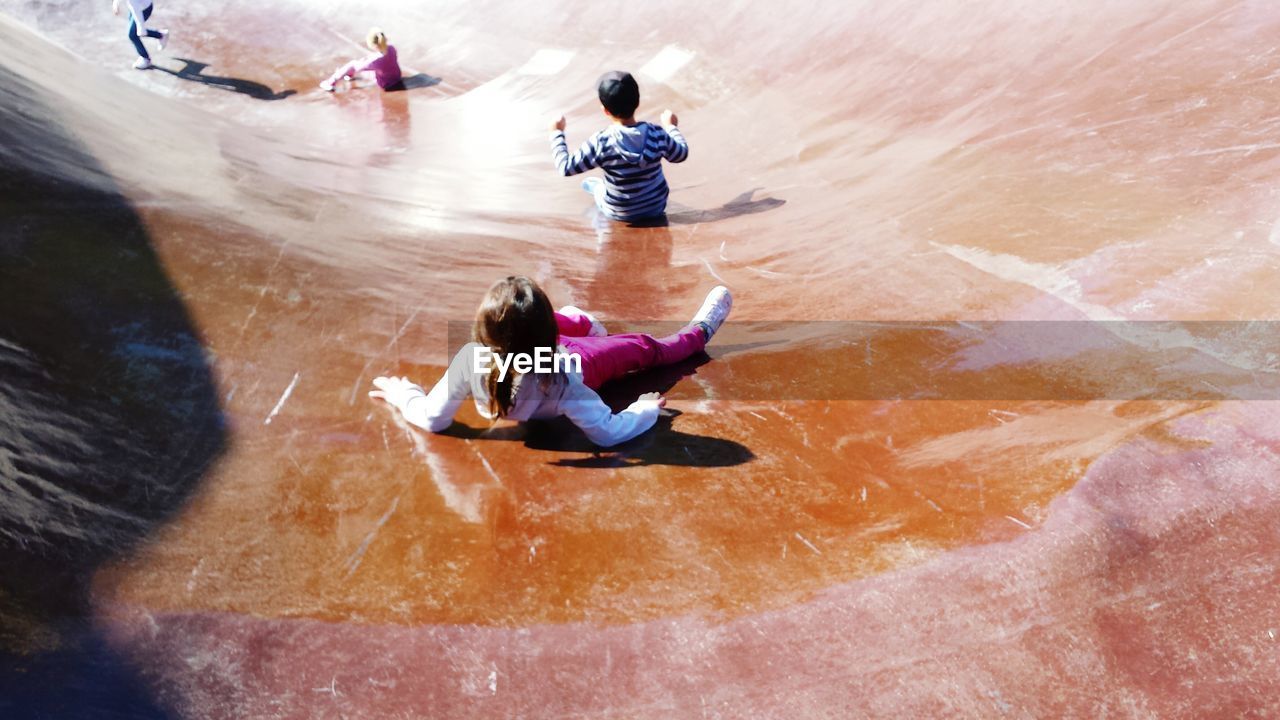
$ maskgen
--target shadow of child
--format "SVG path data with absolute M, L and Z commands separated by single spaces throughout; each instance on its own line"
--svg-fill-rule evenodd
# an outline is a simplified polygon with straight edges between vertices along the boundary
M 182 79 L 228 90 L 260 100 L 267 101 L 281 100 L 295 94 L 295 90 L 287 89 L 277 93 L 266 85 L 255 81 L 237 78 L 208 75 L 202 74 L 209 64 L 180 57 L 176 59 L 185 64 L 182 69 L 176 71 L 157 64 L 153 68 Z

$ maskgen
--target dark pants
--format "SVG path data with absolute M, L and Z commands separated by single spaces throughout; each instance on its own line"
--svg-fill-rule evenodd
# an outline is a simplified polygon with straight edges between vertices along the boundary
M 128 34 L 129 39 L 133 44 L 139 56 L 145 59 L 151 59 L 137 32 L 137 21 L 131 13 Z M 158 39 L 162 37 L 161 33 L 153 29 L 148 29 L 146 33 L 147 37 Z M 152 13 L 154 6 L 149 6 L 143 12 L 143 22 L 149 19 Z

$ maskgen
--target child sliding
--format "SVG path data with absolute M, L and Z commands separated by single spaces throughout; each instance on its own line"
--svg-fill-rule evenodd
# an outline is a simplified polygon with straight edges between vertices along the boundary
M 330 77 L 320 83 L 320 88 L 328 92 L 335 91 L 337 83 L 344 79 L 352 79 L 362 73 L 372 72 L 379 87 L 385 90 L 398 88 L 402 80 L 402 72 L 399 66 L 395 47 L 389 44 L 386 35 L 380 29 L 374 28 L 367 33 L 366 46 L 374 52 L 365 58 L 354 60 L 337 69 Z
M 598 167 L 603 170 L 604 179 L 592 177 L 585 179 L 582 185 L 593 197 L 601 213 L 614 220 L 635 221 L 657 218 L 665 214 L 669 190 L 662 168 L 662 160 L 679 164 L 688 157 L 688 145 L 677 127 L 678 117 L 668 109 L 661 114 L 662 127 L 636 120 L 635 115 L 640 99 L 638 84 L 630 73 L 614 71 L 601 76 L 597 92 L 604 114 L 611 120 L 611 125 L 588 139 L 574 155 L 569 154 L 565 135 L 566 119 L 561 115 L 552 125 L 551 145 L 556 168 L 565 176 L 576 175 Z
M 628 374 L 681 361 L 702 350 L 723 323 L 732 308 L 731 294 L 721 285 L 712 290 L 688 326 L 663 339 L 637 333 L 607 336 L 595 318 L 577 308 L 565 307 L 556 313 L 544 292 L 529 278 L 512 276 L 493 284 L 479 307 L 473 327 L 473 341 L 458 351 L 446 373 L 429 392 L 403 377 L 376 377 L 371 397 L 385 400 L 397 408 L 410 423 L 437 433 L 447 429 L 466 396 L 473 395 L 478 411 L 491 420 L 506 418 L 519 421 L 567 416 L 595 444 L 607 447 L 634 438 L 653 426 L 666 400 L 657 393 L 647 393 L 615 415 L 596 392 L 604 383 Z M 549 362 L 531 372 L 527 359 L 555 353 L 561 358 L 575 354 L 581 364 Z

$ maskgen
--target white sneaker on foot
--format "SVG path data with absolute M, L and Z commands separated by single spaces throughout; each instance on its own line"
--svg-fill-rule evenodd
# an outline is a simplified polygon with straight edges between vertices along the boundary
M 132 66 L 136 69 L 141 70 L 149 69 L 152 65 L 152 61 L 147 58 L 139 57 Z
M 326 80 L 319 83 L 319 88 L 327 92 L 335 92 L 335 87 L 334 83 L 328 80 Z
M 732 309 L 732 297 L 728 289 L 723 286 L 717 286 L 709 292 L 701 307 L 692 319 L 692 324 L 700 324 L 706 332 L 708 342 L 722 325 Z
M 158 40 L 159 42 L 159 50 L 163 52 L 167 44 L 169 37 L 169 29 L 162 29 L 158 31 L 161 36 Z
M 580 316 L 589 319 L 591 327 L 588 333 L 588 337 L 605 337 L 608 335 L 607 331 L 601 323 L 592 315 L 572 305 L 560 308 L 559 313 L 570 317 L 576 317 Z

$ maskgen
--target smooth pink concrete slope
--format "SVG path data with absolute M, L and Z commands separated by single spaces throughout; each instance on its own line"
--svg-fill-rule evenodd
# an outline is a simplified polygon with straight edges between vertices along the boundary
M 1085 479 L 1050 507 L 1045 524 L 1015 541 L 949 553 L 922 566 L 829 589 L 811 600 L 784 609 L 728 620 L 707 616 L 688 616 L 614 628 L 577 624 L 500 630 L 473 626 L 399 627 L 262 619 L 215 613 L 150 613 L 144 608 L 112 607 L 109 623 L 159 689 L 185 716 L 234 719 L 268 707 L 273 717 L 713 717 L 1270 717 L 1280 710 L 1280 605 L 1274 549 L 1280 538 L 1274 482 L 1280 470 L 1280 410 L 1274 403 L 1226 406 L 1173 423 L 1168 436 L 1131 442 L 1097 461 Z
M 779 3 L 599 2 L 244 0 L 200 4 L 159 1 L 155 24 L 175 32 L 153 71 L 134 72 L 122 21 L 102 2 L 0 1 L 0 32 L 0 78 L 31 104 L 0 105 L 21 138 L 53 126 L 94 162 L 78 165 L 54 147 L 18 145 L 36 173 L 68 193 L 109 184 L 136 217 L 135 234 L 186 313 L 226 424 L 225 450 L 179 501 L 82 573 L 89 618 L 148 697 L 180 718 L 1270 717 L 1277 715 L 1278 420 L 1273 403 L 1223 401 L 1280 378 L 1270 340 L 1212 362 L 1240 383 L 1222 391 L 1194 372 L 1137 400 L 1089 391 L 1112 383 L 1156 386 L 1163 370 L 1119 352 L 1059 366 L 1000 351 L 999 336 L 975 349 L 902 338 L 851 344 L 847 324 L 868 321 L 1064 320 L 1090 326 L 1136 320 L 1268 321 L 1276 317 L 1280 267 L 1280 5 L 1217 0 L 1045 4 L 1031 0 Z M 646 321 L 683 322 L 716 283 L 734 288 L 735 313 L 704 364 L 669 388 L 671 417 L 631 446 L 602 452 L 577 433 L 488 426 L 467 406 L 450 436 L 414 432 L 366 394 L 375 375 L 403 374 L 429 385 L 448 362 L 449 322 L 466 322 L 495 277 L 531 274 L 558 301 L 591 309 L 613 330 Z M 574 146 L 603 124 L 592 86 L 603 69 L 634 69 L 643 87 L 642 118 L 675 108 L 692 148 L 688 162 L 670 168 L 670 226 L 638 229 L 593 221 L 587 195 L 552 169 L 546 125 L 564 112 Z M 424 86 L 388 95 L 361 86 L 332 96 L 313 86 L 353 53 L 370 24 L 381 24 Z M 0 643 L 74 649 L 42 608 L 12 608 L 0 597 Z M 90 236 L 95 253 L 42 259 L 130 288 L 137 278 L 114 274 L 112 237 Z M 71 497 L 71 534 L 91 538 L 126 506 L 117 497 Z M 5 227 L 95 227 L 95 204 L 72 202 Z M 207 64 L 204 76 L 260 83 L 270 101 L 181 75 L 182 58 Z M 937 400 L 853 396 L 885 379 Z M 133 378 L 155 403 L 183 403 L 148 385 L 142 356 Z M 543 50 L 566 62 L 550 75 L 527 70 Z M 70 402 L 48 436 L 82 422 Z M 26 522 L 25 506 L 7 501 L 0 519 Z M 684 57 L 669 73 L 649 63 Z

